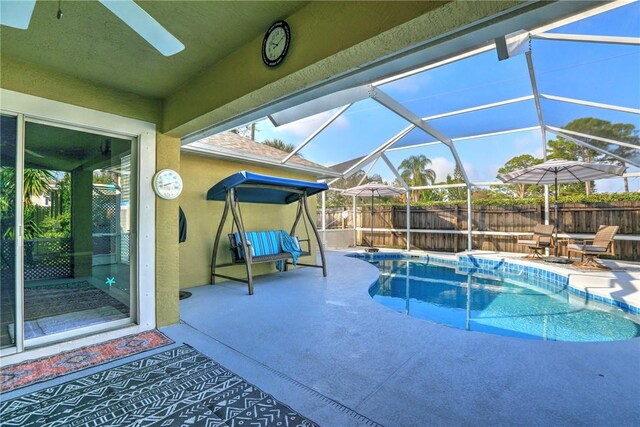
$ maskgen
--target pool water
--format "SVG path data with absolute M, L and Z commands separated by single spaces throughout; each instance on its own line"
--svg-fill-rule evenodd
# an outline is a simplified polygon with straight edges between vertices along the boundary
M 400 313 L 449 325 L 457 328 L 508 336 L 540 340 L 575 341 L 604 341 L 625 340 L 640 336 L 640 319 L 617 308 L 575 296 L 559 285 L 554 292 L 536 286 L 532 283 L 526 283 L 517 277 L 493 277 L 459 273 L 454 269 L 422 261 L 392 259 L 394 260 L 367 260 L 380 269 L 380 279 L 370 288 L 370 293 L 375 301 Z

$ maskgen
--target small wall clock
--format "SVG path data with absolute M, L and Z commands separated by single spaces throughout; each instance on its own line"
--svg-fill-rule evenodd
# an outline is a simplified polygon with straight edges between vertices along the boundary
M 265 34 L 262 45 L 262 59 L 266 66 L 273 67 L 279 65 L 283 60 L 287 54 L 291 40 L 291 34 L 289 26 L 285 21 L 277 21 L 271 25 Z
M 161 198 L 169 200 L 177 198 L 181 193 L 183 189 L 183 182 L 178 172 L 171 169 L 162 169 L 155 174 L 152 181 L 153 191 Z

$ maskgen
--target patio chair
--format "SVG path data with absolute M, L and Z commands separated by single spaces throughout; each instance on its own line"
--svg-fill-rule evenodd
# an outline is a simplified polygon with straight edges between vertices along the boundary
M 619 226 L 601 226 L 593 239 L 580 241 L 583 243 L 570 243 L 567 247 L 569 259 L 571 259 L 571 252 L 581 255 L 581 260 L 572 265 L 588 269 L 609 270 L 610 268 L 603 265 L 596 260 L 597 257 L 606 256 L 615 256 L 615 249 L 614 238 L 619 229 Z
M 553 248 L 555 244 L 553 236 L 555 229 L 554 225 L 537 224 L 533 230 L 533 237 L 530 239 L 519 239 L 517 242 L 518 245 L 527 246 L 530 253 L 522 258 L 533 259 L 542 259 L 542 250 L 549 248 Z

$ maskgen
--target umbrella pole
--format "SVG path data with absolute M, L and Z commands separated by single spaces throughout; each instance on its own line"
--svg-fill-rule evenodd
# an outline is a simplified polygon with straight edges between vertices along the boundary
M 555 173 L 555 177 L 554 182 L 555 180 L 554 203 L 554 208 L 555 216 L 554 220 L 555 230 L 554 244 L 555 248 L 554 247 L 555 256 L 558 257 L 558 229 L 559 225 L 558 210 L 558 189 L 557 174 L 557 170 Z
M 555 245 L 554 252 L 554 257 L 547 258 L 547 261 L 557 263 L 566 264 L 572 262 L 567 258 L 562 258 L 558 256 L 558 245 L 559 247 L 558 238 L 559 218 L 558 211 L 559 213 L 558 200 L 558 180 L 557 175 L 558 171 L 554 169 L 554 182 L 555 186 L 554 197 L 554 211 L 555 215 L 554 224 L 555 231 L 554 232 Z

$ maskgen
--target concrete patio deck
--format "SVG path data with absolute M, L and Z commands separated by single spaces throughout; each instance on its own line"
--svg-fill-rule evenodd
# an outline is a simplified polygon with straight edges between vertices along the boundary
M 378 275 L 378 270 L 368 263 L 336 253 L 328 253 L 329 277 L 323 278 L 317 269 L 303 269 L 256 278 L 254 296 L 248 296 L 246 286 L 234 282 L 189 289 L 194 296 L 181 302 L 181 323 L 161 330 L 177 341 L 191 345 L 318 423 L 327 426 L 376 425 L 396 426 L 451 425 L 595 425 L 637 426 L 640 412 L 640 339 L 616 342 L 590 343 L 542 342 L 464 331 L 399 314 L 374 302 L 366 292 Z
M 640 414 L 640 338 L 627 341 L 592 343 L 544 342 L 465 331 L 399 314 L 373 301 L 367 291 L 378 276 L 378 269 L 363 261 L 334 252 L 328 254 L 329 277 L 323 278 L 317 269 L 306 268 L 256 278 L 254 296 L 248 296 L 246 285 L 227 282 L 218 285 L 192 288 L 193 296 L 181 302 L 181 323 L 160 329 L 179 344 L 189 344 L 322 426 L 485 426 L 636 426 Z M 2 394 L 4 400 L 68 381 L 166 349 L 164 347 Z M 589 273 L 585 282 L 604 289 L 609 278 L 597 276 L 619 273 Z M 624 274 L 637 275 L 632 265 Z

